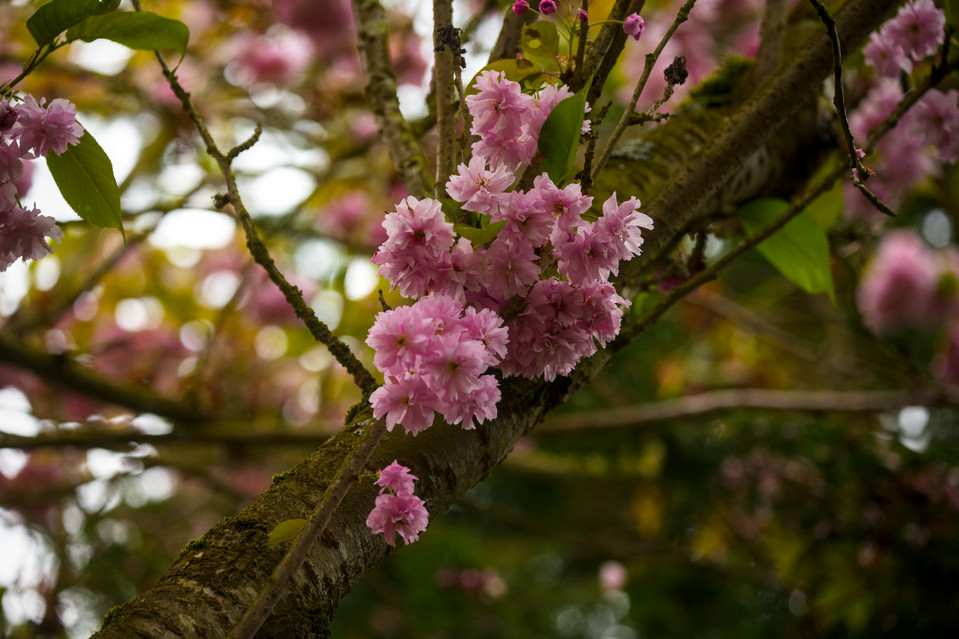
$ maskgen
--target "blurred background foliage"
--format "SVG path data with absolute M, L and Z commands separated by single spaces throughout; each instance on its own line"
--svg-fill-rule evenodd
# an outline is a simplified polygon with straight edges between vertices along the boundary
M 959 463 L 954 408 L 905 406 L 887 410 L 786 411 L 757 408 L 683 413 L 683 398 L 702 393 L 749 389 L 859 391 L 934 387 L 930 363 L 944 336 L 923 330 L 880 340 L 864 327 L 855 303 L 856 287 L 882 228 L 873 219 L 842 219 L 830 232 L 838 304 L 799 291 L 754 251 L 675 308 L 612 361 L 590 387 L 575 395 L 480 485 L 359 584 L 341 606 L 333 637 L 582 637 L 587 638 L 944 637 L 959 628 Z M 28 198 L 59 219 L 66 235 L 50 258 L 9 269 L 0 282 L 0 337 L 33 353 L 72 357 L 88 375 L 176 400 L 204 418 L 187 425 L 69 390 L 69 382 L 0 363 L 0 429 L 8 436 L 75 440 L 70 445 L 6 445 L 0 452 L 1 637 L 86 637 L 110 608 L 148 588 L 187 541 L 243 506 L 335 429 L 360 394 L 325 350 L 315 345 L 248 255 L 232 218 L 211 205 L 221 182 L 150 55 L 95 45 L 74 45 L 52 57 L 20 87 L 36 96 L 69 98 L 113 159 L 122 190 L 128 239 L 82 224 L 50 195 L 54 190 L 40 167 Z M 347 1 L 152 0 L 144 8 L 184 21 L 191 29 L 190 48 L 177 73 L 224 146 L 241 143 L 260 122 L 265 134 L 235 165 L 243 193 L 277 261 L 317 313 L 371 363 L 363 338 L 380 306 L 369 256 L 382 239 L 381 218 L 404 194 L 367 109 Z M 750 0 L 702 0 L 666 56 L 687 54 L 692 87 L 730 53 L 754 50 L 761 4 Z M 389 23 L 403 106 L 416 128 L 429 130 L 427 22 L 417 2 L 390 1 Z M 892 227 L 912 229 L 935 247 L 951 244 L 959 207 L 957 167 L 945 165 L 906 196 Z M 463 0 L 455 5 L 469 36 L 469 78 L 482 65 L 509 2 Z M 0 3 L 0 81 L 15 76 L 32 47 L 23 23 L 38 2 Z M 647 2 L 648 39 L 629 51 L 608 88 L 625 91 L 678 3 Z M 608 410 L 680 401 L 673 417 L 610 427 L 596 426 Z M 713 261 L 737 240 L 712 237 L 705 256 Z M 633 314 L 652 306 L 661 295 L 655 289 L 634 299 Z M 612 2 L 596 1 L 590 14 L 603 16 Z

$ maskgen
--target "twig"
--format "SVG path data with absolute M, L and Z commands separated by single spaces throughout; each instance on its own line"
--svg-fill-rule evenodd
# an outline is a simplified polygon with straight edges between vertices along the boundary
M 602 151 L 593 168 L 592 178 L 594 182 L 605 165 L 612 153 L 613 149 L 626 129 L 630 124 L 636 108 L 636 104 L 646 84 L 654 66 L 666 45 L 679 26 L 688 19 L 689 14 L 697 0 L 688 0 L 685 4 L 680 8 L 675 19 L 653 52 L 646 55 L 644 69 L 627 107 Z
M 246 235 L 248 247 L 256 262 L 262 266 L 315 339 L 327 346 L 334 358 L 350 373 L 358 387 L 368 394 L 378 385 L 372 375 L 355 356 L 346 344 L 338 339 L 306 303 L 299 289 L 290 284 L 279 270 L 253 224 L 252 219 L 241 199 L 231 167 L 231 159 L 256 141 L 259 133 L 254 133 L 253 137 L 225 154 L 220 150 L 192 101 L 190 94 L 183 89 L 161 52 L 155 51 L 156 57 L 172 90 L 180 102 L 206 146 L 206 151 L 217 164 L 226 184 L 227 193 L 215 196 L 215 204 L 221 209 L 230 204 Z M 139 0 L 132 0 L 136 11 L 141 11 Z
M 629 13 L 641 11 L 646 0 L 616 0 L 616 1 L 600 31 L 588 50 L 583 69 L 583 78 L 594 78 L 588 96 L 588 101 L 593 104 L 601 93 L 606 78 L 618 59 L 627 38 L 621 23 Z
M 433 77 L 437 117 L 437 156 L 434 191 L 437 198 L 446 197 L 445 185 L 450 175 L 454 172 L 456 164 L 456 96 L 454 92 L 454 66 L 458 67 L 458 61 L 461 56 L 459 38 L 456 30 L 452 23 L 452 0 L 433 0 L 434 26 L 433 36 L 434 48 L 434 70 Z
M 859 169 L 861 175 L 869 176 L 856 152 L 856 147 L 850 128 L 846 111 L 844 98 L 842 76 L 842 55 L 841 44 L 835 21 L 826 8 L 819 0 L 810 0 L 826 29 L 832 45 L 834 65 L 834 94 L 833 99 L 850 159 L 849 167 Z
M 327 525 L 336 509 L 340 504 L 386 431 L 385 419 L 378 419 L 368 426 L 362 441 L 344 463 L 314 509 L 303 531 L 278 565 L 240 621 L 231 631 L 227 639 L 252 639 L 278 602 L 290 581 L 300 568 Z
M 542 434 L 616 428 L 633 428 L 655 423 L 698 416 L 725 410 L 737 410 L 747 409 L 807 412 L 880 412 L 910 406 L 932 406 L 957 405 L 959 398 L 935 391 L 884 390 L 880 391 L 789 391 L 758 388 L 742 388 L 711 391 L 675 399 L 584 414 L 563 415 L 548 419 L 537 428 L 537 433 Z
M 353 0 L 354 11 L 358 33 L 358 46 L 366 80 L 365 90 L 383 142 L 386 146 L 405 186 L 410 194 L 419 197 L 433 193 L 432 182 L 428 175 L 426 160 L 406 120 L 400 112 L 395 75 L 390 62 L 385 11 L 377 0 Z
M 48 433 L 42 432 L 34 437 L 0 433 L 0 449 L 7 448 L 26 450 L 45 448 L 67 448 L 88 449 L 93 448 L 126 449 L 135 444 L 205 446 L 215 445 L 260 447 L 265 446 L 318 446 L 329 439 L 329 435 L 321 433 L 258 433 L 198 431 L 194 429 L 181 429 L 171 433 L 151 434 L 133 430 L 120 432 L 106 431 L 87 428 L 80 430 L 60 430 Z M 217 421 L 216 427 L 226 429 L 228 422 Z M 250 427 L 247 421 L 242 427 Z

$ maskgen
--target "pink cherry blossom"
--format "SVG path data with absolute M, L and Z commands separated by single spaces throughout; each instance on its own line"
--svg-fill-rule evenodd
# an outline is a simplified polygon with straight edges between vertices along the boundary
M 368 517 L 366 523 L 374 534 L 383 533 L 386 541 L 391 547 L 395 547 L 395 534 L 400 534 L 406 544 L 419 540 L 419 534 L 425 530 L 428 524 L 428 514 L 423 500 L 410 493 L 397 495 L 381 494 L 376 498 L 375 505 Z
M 450 178 L 446 186 L 448 194 L 455 200 L 464 204 L 463 209 L 489 215 L 495 210 L 500 196 L 515 181 L 515 176 L 502 165 L 493 170 L 488 169 L 485 158 L 478 156 L 474 156 L 468 165 L 460 164 L 458 168 L 458 174 Z
M 945 16 L 943 11 L 935 6 L 932 0 L 918 0 L 902 7 L 895 18 L 886 23 L 884 28 L 888 30 L 888 37 L 900 47 L 914 60 L 920 60 L 935 53 L 942 42 L 945 23 Z
M 375 390 L 369 398 L 376 419 L 386 417 L 387 430 L 392 431 L 397 424 L 401 424 L 408 433 L 415 435 L 430 427 L 433 423 L 436 411 L 440 406 L 439 400 L 422 375 L 408 374 L 401 377 L 392 379 Z
M 14 107 L 18 114 L 17 120 L 10 129 L 10 136 L 19 138 L 20 148 L 26 152 L 32 153 L 34 157 L 45 156 L 51 151 L 58 155 L 64 152 L 68 145 L 77 144 L 84 129 L 77 123 L 75 106 L 65 99 L 54 99 L 44 108 L 45 98 L 38 103 L 32 95 L 26 95 L 22 103 Z
M 925 144 L 935 145 L 941 160 L 950 163 L 955 163 L 959 158 L 959 91 L 951 89 L 946 92 L 935 90 L 929 91 L 916 105 L 909 119 L 912 133 L 922 139 Z
M 936 314 L 936 299 L 939 269 L 932 253 L 917 236 L 907 231 L 896 231 L 888 234 L 883 240 L 857 291 L 857 302 L 865 324 L 877 334 L 890 334 L 906 328 L 928 324 Z
M 15 189 L 11 183 L 0 185 L 0 272 L 4 271 L 18 259 L 26 260 L 38 260 L 52 252 L 46 238 L 56 241 L 63 237 L 63 233 L 52 217 L 41 215 L 38 209 L 25 209 L 15 205 L 9 206 L 9 194 Z
M 414 482 L 418 478 L 411 473 L 409 468 L 401 465 L 395 460 L 381 471 L 375 484 L 381 487 L 380 493 L 382 494 L 388 490 L 398 495 L 403 494 L 412 494 L 414 490 Z
M 901 70 L 905 70 L 908 74 L 912 69 L 912 63 L 904 49 L 889 36 L 888 28 L 883 28 L 879 31 L 871 33 L 869 41 L 863 50 L 866 63 L 872 66 L 881 76 L 897 78 Z

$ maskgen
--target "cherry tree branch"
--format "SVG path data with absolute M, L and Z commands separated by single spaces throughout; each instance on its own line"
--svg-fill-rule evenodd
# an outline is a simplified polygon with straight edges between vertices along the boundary
M 840 412 L 871 413 L 888 411 L 910 406 L 942 407 L 959 405 L 959 396 L 944 390 L 920 390 L 842 391 L 820 390 L 795 391 L 758 388 L 739 388 L 706 392 L 674 399 L 608 410 L 558 416 L 547 420 L 536 430 L 539 435 L 613 428 L 635 428 L 662 422 L 706 415 L 722 411 L 747 409 L 804 412 Z
M 391 65 L 387 37 L 387 24 L 385 10 L 377 0 L 353 0 L 360 56 L 366 79 L 366 94 L 379 129 L 381 139 L 388 149 L 394 164 L 409 193 L 418 198 L 433 193 L 432 180 L 428 177 L 427 162 L 409 125 L 400 112 L 395 75 Z
M 210 419 L 200 407 L 157 395 L 142 387 L 122 386 L 100 377 L 65 354 L 52 355 L 25 346 L 4 336 L 0 336 L 0 362 L 33 372 L 47 381 L 69 390 L 143 413 L 150 413 L 179 422 L 190 423 L 200 422 Z
M 282 551 L 265 545 L 271 530 L 284 520 L 307 517 L 344 462 L 360 446 L 365 425 L 373 418 L 365 405 L 348 415 L 349 425 L 297 467 L 276 480 L 270 489 L 241 513 L 218 524 L 202 538 L 190 544 L 152 590 L 110 614 L 96 639 L 138 636 L 224 636 L 242 616 L 283 557 Z M 503 381 L 497 419 L 471 431 L 440 423 L 412 438 L 398 430 L 387 434 L 371 456 L 370 465 L 381 468 L 396 458 L 421 479 L 416 490 L 435 517 L 500 464 L 516 444 L 551 410 L 588 381 L 603 367 L 613 351 L 605 350 L 584 361 L 570 375 L 549 382 L 510 378 Z M 672 241 L 674 232 L 710 215 L 707 206 L 739 164 L 757 150 L 814 95 L 831 69 L 830 42 L 820 33 L 806 52 L 796 57 L 766 90 L 760 90 L 730 123 L 730 131 L 715 137 L 729 145 L 725 156 L 722 147 L 712 145 L 689 160 L 660 188 L 658 196 L 652 199 L 658 230 L 647 240 L 650 250 L 629 273 L 642 273 L 662 249 Z M 325 637 L 339 601 L 360 577 L 390 553 L 383 537 L 371 535 L 365 523 L 377 493 L 375 486 L 354 483 L 333 516 L 321 541 L 312 545 L 301 567 L 257 636 L 264 639 L 298 636 Z M 856 48 L 896 7 L 901 0 L 848 0 L 835 17 L 847 51 Z
M 434 28 L 433 34 L 434 56 L 433 82 L 437 116 L 437 154 L 435 184 L 435 197 L 440 198 L 446 197 L 445 184 L 450 175 L 455 171 L 456 163 L 457 120 L 456 95 L 454 89 L 454 64 L 458 68 L 460 42 L 452 23 L 452 0 L 433 0 Z

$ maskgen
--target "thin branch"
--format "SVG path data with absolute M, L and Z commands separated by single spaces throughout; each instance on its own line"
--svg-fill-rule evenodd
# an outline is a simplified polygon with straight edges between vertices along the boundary
M 436 104 L 437 120 L 437 154 L 435 180 L 435 197 L 442 198 L 446 196 L 445 185 L 450 175 L 454 172 L 456 164 L 456 123 L 457 99 L 454 89 L 454 66 L 458 67 L 458 62 L 461 57 L 459 36 L 452 22 L 452 0 L 433 0 L 434 28 L 433 34 L 434 52 L 434 67 L 433 80 Z
M 239 431 L 233 432 L 211 432 L 182 429 L 170 433 L 158 434 L 149 434 L 134 430 L 117 432 L 89 429 L 79 430 L 60 430 L 53 432 L 42 432 L 34 437 L 0 433 L 0 449 L 7 448 L 25 450 L 32 450 L 44 448 L 72 448 L 81 449 L 100 448 L 116 450 L 123 450 L 139 444 L 203 446 L 247 446 L 252 447 L 317 446 L 327 441 L 330 436 L 324 433 L 247 433 Z M 228 422 L 216 421 L 215 426 L 219 429 L 225 429 Z M 243 429 L 249 427 L 249 422 L 242 424 Z
M 842 62 L 843 58 L 840 39 L 835 21 L 826 8 L 819 0 L 810 0 L 825 28 L 832 44 L 834 67 L 834 94 L 833 99 L 850 160 L 849 167 L 857 169 L 867 175 L 859 157 L 856 152 L 856 148 L 849 124 L 845 106 L 842 77 Z
M 593 81 L 588 96 L 588 101 L 594 104 L 600 95 L 607 76 L 619 58 L 627 37 L 621 24 L 627 15 L 633 12 L 640 12 L 645 4 L 645 0 L 616 0 L 616 1 L 599 33 L 589 47 L 583 69 L 583 79 L 592 77 Z
M 537 433 L 544 434 L 617 428 L 633 428 L 673 420 L 680 420 L 727 410 L 739 411 L 746 409 L 805 412 L 839 412 L 872 413 L 898 409 L 908 406 L 959 406 L 959 397 L 940 391 L 883 390 L 879 391 L 789 391 L 758 388 L 741 388 L 706 392 L 675 399 L 602 411 L 595 411 L 557 416 L 547 420 L 537 428 Z
M 206 419 L 205 412 L 197 405 L 183 403 L 154 394 L 143 388 L 131 386 L 122 386 L 101 378 L 66 355 L 52 355 L 28 348 L 19 343 L 0 336 L 0 363 L 7 364 L 33 372 L 47 381 L 69 390 L 143 413 L 151 413 L 180 422 L 196 422 Z
M 229 634 L 227 639 L 252 639 L 278 602 L 290 581 L 303 564 L 312 548 L 318 540 L 335 512 L 386 432 L 385 420 L 379 419 L 368 425 L 362 441 L 346 459 L 313 511 L 305 528 L 260 590 L 258 596 Z
M 260 125 L 251 138 L 225 154 L 220 150 L 196 108 L 189 93 L 183 89 L 161 53 L 156 51 L 156 57 L 172 90 L 180 102 L 206 146 L 206 151 L 217 164 L 226 184 L 227 194 L 215 197 L 215 203 L 220 209 L 229 204 L 244 230 L 247 238 L 247 246 L 256 262 L 262 266 L 314 338 L 325 345 L 337 361 L 350 373 L 358 387 L 368 394 L 378 385 L 372 375 L 350 350 L 348 346 L 337 338 L 306 303 L 300 290 L 289 283 L 279 270 L 254 225 L 251 217 L 242 201 L 230 163 L 241 150 L 249 148 L 259 136 Z M 136 11 L 141 11 L 139 0 L 132 0 Z
M 400 112 L 395 75 L 390 60 L 387 38 L 386 12 L 377 0 L 353 0 L 358 36 L 358 46 L 366 80 L 366 93 L 383 142 L 386 146 L 408 192 L 416 197 L 422 197 L 433 192 L 432 181 L 428 176 L 426 160 L 406 120 Z
M 646 84 L 654 66 L 666 45 L 679 26 L 688 19 L 689 13 L 697 0 L 688 0 L 685 4 L 680 8 L 675 19 L 653 52 L 646 55 L 644 69 L 626 109 L 622 115 L 613 132 L 603 149 L 593 168 L 592 178 L 594 182 L 611 155 L 614 148 L 627 127 L 631 124 L 636 108 L 636 104 Z

